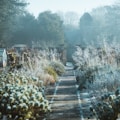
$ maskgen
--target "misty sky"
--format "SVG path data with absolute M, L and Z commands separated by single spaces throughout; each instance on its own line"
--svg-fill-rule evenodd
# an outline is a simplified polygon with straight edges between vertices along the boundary
M 99 6 L 110 5 L 114 4 L 115 0 L 26 0 L 30 3 L 27 8 L 27 9 L 36 16 L 41 12 L 48 10 L 53 11 L 51 12 L 56 12 L 60 11 L 65 12 L 71 11 L 76 12 L 79 14 L 83 14 L 85 12 L 90 11 L 90 10 Z

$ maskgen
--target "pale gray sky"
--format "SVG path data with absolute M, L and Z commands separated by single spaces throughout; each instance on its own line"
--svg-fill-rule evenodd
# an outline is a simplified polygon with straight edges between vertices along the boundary
M 59 11 L 66 12 L 70 11 L 77 12 L 79 14 L 83 14 L 85 12 L 90 11 L 90 10 L 99 6 L 110 5 L 114 4 L 115 0 L 27 0 L 30 4 L 27 8 L 29 12 L 34 14 L 37 17 L 39 13 L 43 12 L 44 11 L 49 10 L 53 12 L 57 12 Z

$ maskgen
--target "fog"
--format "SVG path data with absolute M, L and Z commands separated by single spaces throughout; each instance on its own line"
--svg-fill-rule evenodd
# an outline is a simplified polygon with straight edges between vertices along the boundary
M 41 119 L 41 117 L 59 120 L 63 118 L 78 119 L 93 119 L 95 118 L 101 120 L 117 120 L 120 116 L 120 5 L 119 0 L 84 0 L 84 2 L 81 0 L 58 0 L 17 0 L 0 0 L 0 46 L 1 50 L 0 61 L 1 72 L 0 95 L 1 100 L 0 105 L 0 119 L 5 120 L 19 119 L 25 120 L 32 119 L 36 120 Z M 49 96 L 50 104 L 47 100 L 46 94 Z M 49 111 L 54 110 L 49 114 L 45 114 Z M 52 116 L 53 113 L 53 118 L 50 118 L 49 115 Z M 52 93 L 54 97 L 50 97 Z M 58 109 L 56 109 L 58 105 Z
M 84 0 L 43 0 L 45 1 L 41 0 L 36 0 L 35 2 L 32 0 L 26 0 L 30 3 L 29 4 L 27 7 L 28 11 L 29 11 L 35 15 L 37 17 L 39 13 L 44 11 L 49 10 L 53 12 L 57 12 L 60 11 L 65 13 L 67 12 L 71 12 L 69 11 L 75 12 L 81 15 L 85 12 L 91 11 L 94 8 L 106 5 L 111 5 L 117 0 L 103 0 L 105 1 L 99 0 L 91 0 L 93 1 L 87 0 L 82 1 Z
M 35 45 L 38 47 L 46 48 L 49 47 L 57 47 L 61 45 L 62 45 L 66 46 L 68 58 L 70 57 L 71 59 L 71 56 L 74 51 L 76 45 L 79 45 L 84 47 L 90 45 L 98 47 L 102 46 L 105 42 L 112 44 L 120 43 L 119 42 L 120 37 L 119 33 L 120 23 L 119 24 L 120 18 L 120 13 L 119 15 L 120 5 L 117 3 L 120 1 L 112 0 L 107 0 L 103 1 L 99 0 L 94 0 L 91 2 L 86 0 L 84 1 L 77 0 L 73 1 L 67 1 L 69 0 L 63 1 L 54 0 L 50 1 L 46 0 L 44 1 L 40 0 L 35 2 L 31 0 L 28 0 L 23 3 L 19 4 L 10 4 L 14 6 L 17 5 L 17 7 L 11 7 L 11 11 L 16 11 L 15 13 L 13 12 L 9 13 L 9 11 L 7 8 L 9 5 L 5 4 L 2 7 L 6 8 L 5 15 L 1 8 L 1 19 L 0 23 L 2 27 L 0 28 L 1 30 L 1 46 L 11 46 L 14 44 L 26 44 L 30 46 Z M 26 2 L 28 3 L 30 4 L 26 4 Z

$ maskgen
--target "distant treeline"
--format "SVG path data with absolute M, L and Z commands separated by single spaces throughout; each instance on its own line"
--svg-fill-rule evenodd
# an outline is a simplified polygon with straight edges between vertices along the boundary
M 14 44 L 20 43 L 23 44 L 33 45 L 33 44 L 39 47 L 56 47 L 63 44 L 67 47 L 68 53 L 68 58 L 72 54 L 76 45 L 86 46 L 87 45 L 93 45 L 97 46 L 101 45 L 105 42 L 115 43 L 119 43 L 120 35 L 119 33 L 120 29 L 120 5 L 107 6 L 101 7 L 94 9 L 90 13 L 86 12 L 81 16 L 73 12 L 69 12 L 66 14 L 60 13 L 53 13 L 50 11 L 46 11 L 42 13 L 39 14 L 37 18 L 24 9 L 27 5 L 26 1 L 24 0 L 8 0 L 10 1 L 1 0 L 0 3 L 0 46 L 3 47 L 8 47 Z

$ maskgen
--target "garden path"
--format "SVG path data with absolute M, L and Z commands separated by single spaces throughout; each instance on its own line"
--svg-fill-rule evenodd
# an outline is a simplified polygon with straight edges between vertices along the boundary
M 49 87 L 47 95 L 46 95 L 48 100 L 49 100 L 51 105 L 52 111 L 51 113 L 47 114 L 44 120 L 88 120 L 88 119 L 90 114 L 89 107 L 91 103 L 90 98 L 88 93 L 78 91 L 77 87 L 78 87 L 76 83 L 76 78 L 73 70 L 66 70 L 66 72 L 63 76 L 59 78 L 59 80 L 56 85 L 56 87 L 50 86 L 52 87 Z M 90 120 L 97 120 L 92 118 L 93 119 L 89 119 Z

